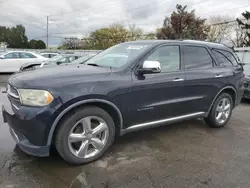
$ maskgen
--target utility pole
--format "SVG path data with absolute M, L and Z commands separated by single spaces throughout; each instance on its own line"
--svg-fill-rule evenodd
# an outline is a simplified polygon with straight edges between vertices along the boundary
M 49 42 L 48 36 L 49 38 L 48 34 L 48 31 L 49 27 L 48 29 L 49 25 L 49 16 L 47 16 L 47 36 L 46 34 L 47 40 L 47 50 L 48 48 L 48 40 Z

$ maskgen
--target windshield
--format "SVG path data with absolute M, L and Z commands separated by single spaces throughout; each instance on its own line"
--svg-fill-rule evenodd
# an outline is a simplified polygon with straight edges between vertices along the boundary
M 123 66 L 128 63 L 128 61 L 132 59 L 137 57 L 148 48 L 152 44 L 148 44 L 142 43 L 144 44 L 134 43 L 121 43 L 123 44 L 116 45 L 106 50 L 101 52 L 92 58 L 85 62 L 85 64 L 94 64 L 98 66 L 105 67 L 119 68 Z
M 51 58 L 46 61 L 46 64 L 54 63 L 59 61 L 63 58 L 65 58 L 61 55 L 56 55 L 58 56 L 55 56 Z
M 95 55 L 86 55 L 82 57 L 81 57 L 76 60 L 72 61 L 71 64 L 73 63 L 76 64 L 74 63 L 78 64 L 81 64 L 85 62 L 87 60 L 94 56 Z

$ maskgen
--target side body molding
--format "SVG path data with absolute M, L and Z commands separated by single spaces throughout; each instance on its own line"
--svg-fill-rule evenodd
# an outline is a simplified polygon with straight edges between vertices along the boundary
M 119 116 L 121 129 L 122 129 L 123 125 L 123 118 L 121 113 L 119 109 L 116 105 L 109 101 L 102 99 L 90 99 L 86 100 L 80 101 L 69 106 L 60 113 L 55 120 L 52 125 L 50 130 L 47 142 L 47 145 L 51 145 L 52 140 L 55 129 L 57 125 L 60 120 L 67 112 L 76 107 L 83 104 L 89 104 L 87 103 L 97 102 L 107 104 L 114 108 L 117 112 Z

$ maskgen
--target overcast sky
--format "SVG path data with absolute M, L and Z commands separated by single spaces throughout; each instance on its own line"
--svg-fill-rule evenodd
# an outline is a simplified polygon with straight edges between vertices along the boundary
M 208 18 L 211 16 L 223 15 L 227 15 L 233 18 L 239 17 L 241 13 L 246 10 L 250 10 L 250 0 L 178 0 L 180 1 L 172 0 L 0 0 L 0 25 L 11 26 L 18 24 L 23 24 L 26 28 L 26 32 L 29 39 L 41 39 L 45 41 L 46 29 L 46 16 L 50 15 L 49 20 L 49 45 L 58 45 L 62 39 L 55 37 L 68 37 L 73 36 L 80 37 L 85 36 L 92 30 L 118 22 L 127 26 L 130 24 L 134 24 L 148 31 L 152 31 L 161 26 L 165 16 L 169 16 L 175 8 L 176 4 L 188 5 L 188 10 L 196 9 L 196 14 L 201 17 Z

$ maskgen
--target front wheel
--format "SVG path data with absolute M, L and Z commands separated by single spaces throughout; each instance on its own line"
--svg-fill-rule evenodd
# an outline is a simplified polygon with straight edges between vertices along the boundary
M 209 114 L 207 118 L 204 118 L 205 122 L 211 127 L 216 128 L 224 127 L 228 122 L 231 116 L 233 107 L 233 101 L 231 96 L 227 93 L 222 93 L 215 101 Z
M 70 116 L 66 117 L 64 121 L 60 125 L 59 129 L 56 134 L 56 138 L 55 143 L 57 149 L 62 158 L 68 162 L 72 164 L 82 164 L 91 162 L 101 157 L 112 144 L 115 136 L 115 126 L 113 120 L 109 114 L 104 110 L 100 108 L 96 107 L 85 107 L 76 111 Z

